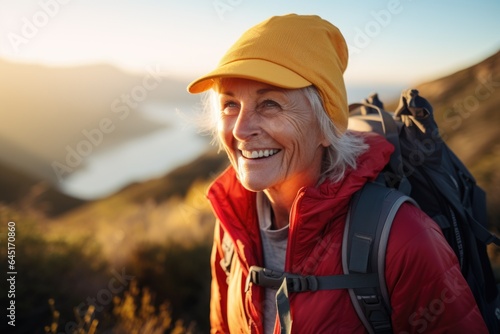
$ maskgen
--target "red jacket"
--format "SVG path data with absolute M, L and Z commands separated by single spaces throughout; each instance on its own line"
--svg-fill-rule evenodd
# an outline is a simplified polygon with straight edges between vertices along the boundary
M 449 332 L 454 333 L 488 333 L 471 293 L 461 273 L 455 256 L 435 223 L 417 208 L 409 204 L 403 204 L 395 217 L 387 247 L 385 276 L 391 298 L 393 331 L 397 333 Z M 210 317 L 212 333 L 263 333 L 262 320 L 264 288 L 252 284 L 245 293 L 245 286 L 249 268 L 253 265 L 263 266 L 263 257 L 256 211 L 256 194 L 243 188 L 236 178 L 234 170 L 230 167 L 212 184 L 208 196 L 217 217 L 211 262 L 212 272 L 211 306 Z M 373 180 L 387 162 L 393 147 L 380 136 L 367 135 L 366 141 L 372 148 L 358 158 L 358 169 L 348 171 L 342 182 L 334 183 L 327 180 L 318 187 L 300 188 L 291 210 L 289 234 L 285 266 L 285 271 L 304 275 L 330 275 L 343 274 L 341 259 L 341 244 L 349 201 L 353 193 L 362 187 L 365 182 Z M 289 297 L 292 322 L 292 333 L 367 333 L 352 306 L 347 290 L 322 290 L 313 292 L 291 293 Z M 229 276 L 219 263 L 224 256 L 221 242 L 226 232 L 236 246 Z M 274 331 L 279 334 L 279 324 Z

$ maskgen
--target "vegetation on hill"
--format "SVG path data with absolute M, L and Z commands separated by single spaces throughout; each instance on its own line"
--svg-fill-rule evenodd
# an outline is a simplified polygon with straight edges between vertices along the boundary
M 52 217 L 71 210 L 87 202 L 82 200 L 66 195 L 55 188 L 47 182 L 43 182 L 20 171 L 5 165 L 0 164 L 0 202 L 7 204 L 15 204 L 22 209 L 28 206 L 32 209 L 42 211 L 47 215 Z

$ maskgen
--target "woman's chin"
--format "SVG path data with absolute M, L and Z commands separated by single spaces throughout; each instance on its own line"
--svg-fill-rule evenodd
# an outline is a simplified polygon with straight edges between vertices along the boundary
M 244 175 L 239 174 L 239 179 L 244 188 L 250 191 L 259 192 L 257 191 L 262 191 L 268 188 L 269 188 L 270 184 L 264 180 L 262 176 L 256 176 L 246 174 Z

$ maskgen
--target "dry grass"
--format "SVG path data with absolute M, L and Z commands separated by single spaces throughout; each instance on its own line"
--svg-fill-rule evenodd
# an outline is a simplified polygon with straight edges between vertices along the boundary
M 157 307 L 155 306 L 153 293 L 147 288 L 140 289 L 136 281 L 132 281 L 128 290 L 120 297 L 116 295 L 113 299 L 113 308 L 110 315 L 111 316 L 113 325 L 105 331 L 117 334 L 194 334 L 194 325 L 185 326 L 182 320 L 173 321 L 171 310 L 169 302 L 163 302 Z M 75 318 L 74 324 L 70 329 L 64 328 L 68 334 L 91 334 L 98 333 L 99 327 L 99 322 L 95 317 L 95 307 L 90 305 L 82 317 L 76 309 L 74 310 Z M 49 304 L 51 311 L 52 319 L 51 323 L 44 328 L 46 334 L 57 334 L 59 329 L 60 315 L 56 308 L 54 299 L 49 299 Z
M 175 196 L 166 201 L 158 203 L 151 199 L 141 203 L 122 201 L 118 198 L 93 206 L 93 214 L 73 217 L 68 216 L 56 221 L 49 221 L 46 227 L 46 239 L 51 240 L 59 240 L 63 238 L 69 241 L 75 241 L 90 236 L 101 247 L 103 256 L 113 263 L 119 264 L 126 260 L 138 245 L 145 243 L 159 243 L 166 244 L 173 243 L 188 246 L 210 241 L 212 234 L 214 218 L 208 202 L 205 196 L 208 183 L 199 181 L 192 186 L 184 198 Z

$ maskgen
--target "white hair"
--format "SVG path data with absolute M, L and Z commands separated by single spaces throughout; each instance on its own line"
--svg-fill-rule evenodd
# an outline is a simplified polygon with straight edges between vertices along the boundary
M 346 170 L 349 168 L 355 169 L 356 165 L 357 157 L 362 153 L 368 149 L 368 145 L 364 141 L 362 137 L 354 135 L 351 131 L 347 131 L 342 134 L 328 116 L 323 106 L 322 100 L 317 89 L 313 86 L 309 86 L 301 89 L 310 103 L 311 107 L 317 118 L 321 132 L 330 145 L 325 150 L 323 158 L 323 163 L 321 171 L 321 177 L 327 177 L 336 182 L 341 180 L 344 176 Z
M 326 113 L 319 93 L 313 85 L 300 89 L 307 99 L 317 119 L 321 132 L 330 145 L 325 148 L 321 172 L 321 179 L 329 178 L 335 182 L 340 181 L 348 168 L 355 169 L 357 157 L 369 148 L 362 137 L 354 135 L 352 132 L 348 131 L 341 133 Z M 203 109 L 197 122 L 200 129 L 203 134 L 211 136 L 213 144 L 217 145 L 219 150 L 222 150 L 222 144 L 217 133 L 219 114 L 218 96 L 215 90 L 210 90 L 202 96 Z

